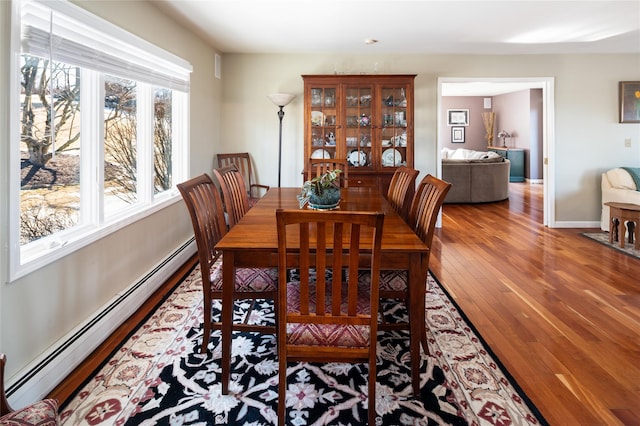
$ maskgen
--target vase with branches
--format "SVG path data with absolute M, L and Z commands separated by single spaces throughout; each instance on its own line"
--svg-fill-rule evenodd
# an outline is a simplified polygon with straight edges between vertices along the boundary
M 485 129 L 486 134 L 485 135 L 487 142 L 488 146 L 492 146 L 493 136 L 494 131 L 495 113 L 493 112 L 483 112 L 482 114 L 483 122 Z

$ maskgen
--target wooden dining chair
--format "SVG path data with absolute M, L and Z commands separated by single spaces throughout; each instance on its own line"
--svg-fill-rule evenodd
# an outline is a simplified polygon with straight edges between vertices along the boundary
M 227 216 L 227 221 L 229 228 L 233 227 L 246 213 L 252 207 L 248 195 L 244 188 L 246 188 L 244 179 L 234 164 L 221 168 L 213 169 L 213 175 L 219 184 L 222 194 L 224 206 Z
M 393 207 L 401 216 L 404 220 L 408 222 L 409 209 L 415 192 L 415 181 L 420 171 L 404 166 L 402 166 L 397 168 L 392 177 L 387 194 L 387 199 Z
M 235 165 L 238 170 L 242 175 L 245 183 L 245 187 L 249 198 L 249 203 L 251 207 L 254 204 L 270 189 L 270 186 L 259 184 L 254 181 L 255 176 L 253 171 L 251 158 L 248 152 L 244 152 L 240 153 L 221 153 L 217 154 L 218 167 L 221 168 Z
M 429 260 L 437 218 L 446 196 L 451 187 L 450 183 L 435 177 L 429 174 L 423 178 L 418 187 L 411 205 L 409 216 L 409 220 L 419 238 L 430 248 L 424 260 L 423 266 L 425 273 L 425 277 L 428 270 Z M 380 291 L 384 296 L 391 297 L 399 294 L 394 292 L 395 286 L 383 275 L 380 280 L 387 282 L 381 285 L 384 289 Z M 424 311 L 421 311 L 422 318 L 419 318 L 422 332 L 421 339 L 423 349 L 427 355 L 429 352 L 427 344 Z M 401 294 L 408 295 L 407 287 L 405 280 L 405 289 Z M 421 296 L 426 291 L 426 287 L 420 292 Z
M 235 300 L 244 298 L 253 302 L 248 312 L 252 311 L 257 305 L 259 299 L 270 299 L 274 301 L 274 317 L 277 312 L 277 270 L 273 268 L 236 268 L 234 290 L 232 299 L 223 299 L 222 270 L 214 266 L 220 255 L 215 248 L 216 243 L 227 233 L 227 227 L 223 212 L 222 200 L 215 184 L 206 173 L 177 185 L 189 212 L 194 230 L 203 287 L 203 303 L 204 309 L 202 353 L 206 353 L 212 329 L 222 330 L 222 341 L 223 353 L 231 348 L 231 334 L 233 330 L 275 333 L 276 325 L 267 326 L 249 323 L 250 315 L 246 315 L 241 323 L 232 323 L 214 322 L 212 316 L 212 299 L 222 300 L 222 311 L 233 309 Z M 227 394 L 230 374 L 230 359 L 222 359 L 222 393 Z
M 280 426 L 285 424 L 286 406 L 287 394 L 287 362 L 291 360 L 314 362 L 367 362 L 369 367 L 368 384 L 368 416 L 370 425 L 375 425 L 376 347 L 378 304 L 378 283 L 380 263 L 381 243 L 384 214 L 372 212 L 327 212 L 278 209 L 276 213 L 278 240 L 279 280 L 278 284 L 279 310 L 278 343 L 279 371 L 278 419 Z M 373 278 L 366 286 L 358 282 L 358 267 L 365 263 Z M 287 271 L 293 268 L 299 268 L 299 281 L 289 281 Z M 320 270 L 330 272 L 329 280 Z M 316 275 L 309 274 L 310 268 L 315 269 Z M 342 272 L 346 269 L 346 282 Z
M 437 217 L 444 200 L 452 184 L 427 174 L 420 182 L 412 201 L 409 216 L 409 224 L 427 247 L 431 248 Z M 383 270 L 381 274 L 380 287 L 380 297 L 394 299 L 408 299 L 408 279 L 406 270 Z M 390 324 L 383 324 L 380 328 L 406 328 L 406 325 Z M 428 269 L 429 250 L 423 266 L 425 274 Z M 423 340 L 423 349 L 428 353 L 425 336 Z
M 423 259 L 422 269 L 425 280 L 420 282 L 421 288 L 418 292 L 423 298 L 426 291 L 426 277 L 429 263 L 429 259 L 435 226 L 439 211 L 452 184 L 427 174 L 420 182 L 412 201 L 409 213 L 409 225 L 413 228 L 417 235 L 430 250 Z M 411 371 L 413 391 L 414 395 L 419 395 L 420 363 L 415 361 L 420 359 L 420 346 L 424 349 L 425 354 L 429 354 L 429 350 L 426 335 L 425 314 L 423 309 L 418 318 L 408 317 L 408 322 L 400 322 L 392 321 L 381 314 L 380 330 L 410 330 L 412 321 L 417 321 L 420 325 L 420 344 L 411 344 Z M 408 311 L 411 304 L 408 282 L 408 270 L 382 270 L 380 278 L 380 289 L 379 294 L 381 299 L 396 299 L 404 302 Z M 371 276 L 367 270 L 360 272 L 360 281 L 366 284 L 371 280 Z
M 341 170 L 340 177 L 340 188 L 348 188 L 348 172 L 349 168 L 347 160 L 342 159 L 320 159 L 310 158 L 307 167 L 306 180 L 310 180 L 314 177 L 318 176 L 328 171 L 337 169 Z
M 4 375 L 6 360 L 6 355 L 0 352 L 0 425 L 17 426 L 39 425 L 44 426 L 53 426 L 59 424 L 58 409 L 58 401 L 54 399 L 46 399 L 35 402 L 19 409 L 15 409 L 11 407 L 7 399 L 5 390 Z

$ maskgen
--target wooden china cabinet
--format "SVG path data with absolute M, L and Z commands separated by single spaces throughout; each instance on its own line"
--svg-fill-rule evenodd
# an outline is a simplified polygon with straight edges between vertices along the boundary
M 414 119 L 413 96 L 415 75 L 303 75 L 304 85 L 304 118 L 305 126 L 304 147 L 305 169 L 309 158 L 331 158 L 346 159 L 349 164 L 349 186 L 362 186 L 375 187 L 386 194 L 391 178 L 397 167 L 402 165 L 414 167 Z

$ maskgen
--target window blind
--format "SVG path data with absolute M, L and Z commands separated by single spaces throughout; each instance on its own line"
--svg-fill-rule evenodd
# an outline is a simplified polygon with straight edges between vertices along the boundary
M 68 2 L 59 0 L 51 1 L 30 0 L 22 3 L 22 52 L 26 53 L 118 76 L 188 93 L 190 75 L 192 68 L 188 62 L 132 34 L 106 23 L 105 21 Z

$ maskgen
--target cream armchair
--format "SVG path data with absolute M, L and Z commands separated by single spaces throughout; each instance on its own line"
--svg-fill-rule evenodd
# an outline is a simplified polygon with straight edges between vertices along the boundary
M 602 174 L 602 179 L 601 183 L 602 195 L 601 229 L 604 231 L 609 231 L 609 225 L 610 215 L 609 207 L 603 204 L 607 202 L 618 202 L 635 204 L 640 205 L 640 194 L 633 179 L 629 173 L 622 168 L 614 168 Z

